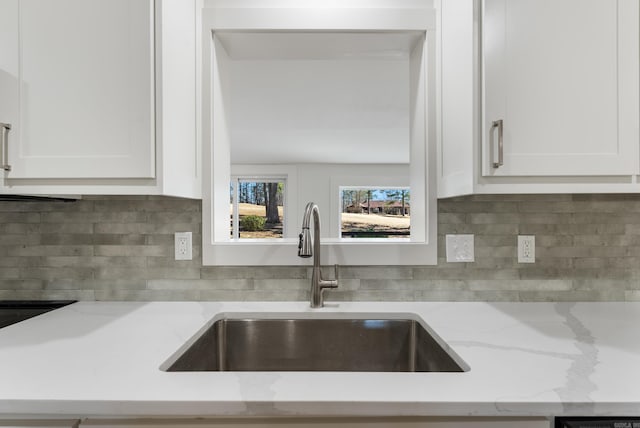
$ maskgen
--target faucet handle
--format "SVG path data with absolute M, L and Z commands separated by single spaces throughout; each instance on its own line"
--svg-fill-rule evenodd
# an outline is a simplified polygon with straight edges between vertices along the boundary
M 338 287 L 339 275 L 339 265 L 335 263 L 334 268 L 334 278 L 329 280 L 326 280 L 321 277 L 321 281 L 323 289 L 324 288 L 336 288 Z

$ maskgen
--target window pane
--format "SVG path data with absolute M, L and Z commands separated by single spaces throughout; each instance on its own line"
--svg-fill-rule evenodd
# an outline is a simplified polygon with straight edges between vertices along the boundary
M 284 180 L 245 180 L 241 179 L 236 182 L 237 190 L 233 193 L 237 196 L 238 234 L 235 238 L 244 239 L 271 239 L 283 237 L 284 214 Z M 234 213 L 234 207 L 232 201 L 231 212 Z M 232 219 L 232 238 L 234 224 Z
M 409 188 L 350 188 L 346 187 L 341 189 L 340 197 L 342 202 L 341 221 L 341 237 L 346 238 L 408 238 L 410 234 L 410 193 Z

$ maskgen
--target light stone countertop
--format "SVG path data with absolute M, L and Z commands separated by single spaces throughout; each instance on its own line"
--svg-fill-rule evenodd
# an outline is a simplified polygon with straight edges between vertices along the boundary
M 306 302 L 80 302 L 0 330 L 0 417 L 47 415 L 78 418 L 96 416 L 267 416 L 314 415 L 461 416 L 640 415 L 640 303 L 447 303 L 329 302 L 324 309 L 311 310 Z M 315 312 L 414 313 L 424 320 L 471 368 L 465 373 L 251 372 L 163 372 L 158 367 L 217 314 L 224 312 L 302 312 L 306 316 Z

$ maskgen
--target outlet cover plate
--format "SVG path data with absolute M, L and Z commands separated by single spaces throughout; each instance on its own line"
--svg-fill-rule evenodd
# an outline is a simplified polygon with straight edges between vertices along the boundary
M 175 260 L 192 260 L 192 232 L 175 232 L 174 238 Z
M 474 253 L 474 234 L 453 234 L 451 235 L 446 235 L 446 262 L 475 262 Z
M 535 235 L 518 235 L 518 244 L 517 249 L 518 263 L 535 263 Z

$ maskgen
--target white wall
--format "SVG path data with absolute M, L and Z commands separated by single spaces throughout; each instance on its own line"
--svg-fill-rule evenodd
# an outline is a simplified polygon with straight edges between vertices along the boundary
M 230 66 L 231 108 L 232 161 L 240 163 L 409 163 L 409 72 L 408 59 L 399 60 L 254 60 L 232 61 Z

